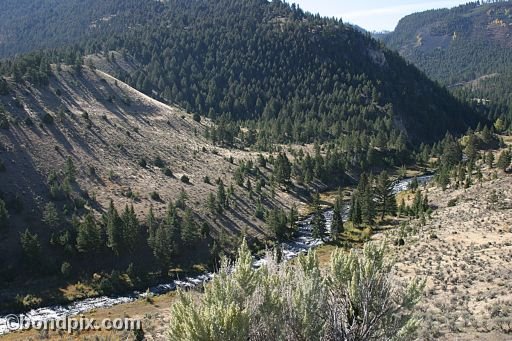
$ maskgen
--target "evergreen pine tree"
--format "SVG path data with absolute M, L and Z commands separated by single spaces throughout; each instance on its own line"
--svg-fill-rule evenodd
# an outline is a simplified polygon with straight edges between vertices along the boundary
M 407 210 L 406 204 L 405 203 L 405 199 L 403 198 L 402 197 L 400 205 L 398 209 L 398 215 L 399 217 L 405 214 L 406 214 Z
M 279 153 L 275 161 L 274 166 L 274 172 L 275 178 L 278 183 L 285 184 L 289 182 L 290 181 L 291 171 L 291 165 L 287 156 L 283 153 Z
M 148 245 L 153 248 L 153 242 L 154 244 L 156 230 L 158 226 L 154 213 L 153 206 L 152 204 L 148 213 L 146 216 L 146 222 L 148 230 Z
M 8 225 L 9 214 L 5 203 L 1 198 L 0 200 L 0 230 L 4 230 L 7 229 Z
M 294 203 L 291 208 L 289 214 L 288 220 L 289 224 L 289 237 L 291 238 L 297 231 L 298 227 L 297 222 L 299 218 L 298 215 L 298 211 L 296 206 Z
M 59 215 L 55 206 L 55 204 L 50 202 L 46 204 L 44 209 L 43 212 L 43 218 L 42 220 L 46 225 L 52 229 L 55 229 L 59 223 Z
M 509 166 L 510 166 L 511 162 L 511 155 L 509 151 L 508 150 L 504 150 L 500 155 L 498 159 L 497 166 L 500 169 L 504 171 L 506 171 Z
M 134 251 L 139 239 L 139 231 L 140 225 L 137 217 L 134 211 L 133 204 L 129 208 L 127 204 L 123 213 L 121 217 L 122 223 L 123 247 L 130 253 Z
M 224 184 L 223 184 L 222 180 L 219 180 L 217 191 L 217 210 L 219 214 L 222 213 L 225 208 L 227 208 L 227 197 Z
M 217 204 L 215 195 L 213 193 L 209 193 L 208 197 L 207 198 L 207 207 L 209 211 L 213 214 L 216 214 L 218 211 L 218 204 Z
M 83 222 L 79 224 L 78 229 L 76 241 L 76 245 L 79 252 L 84 253 L 90 253 L 98 251 L 102 247 L 103 243 L 102 239 L 101 232 L 92 213 L 88 213 L 85 218 Z
M 286 214 L 281 210 L 276 208 L 269 211 L 266 220 L 268 228 L 273 234 L 275 239 L 281 241 L 285 240 L 288 236 L 287 232 L 287 219 Z
M 171 233 L 170 228 L 167 224 L 163 223 L 156 228 L 154 241 L 152 246 L 153 254 L 160 265 L 164 276 L 167 276 L 167 271 L 172 262 L 172 258 L 175 252 L 174 247 L 174 242 Z
M 447 136 L 443 141 L 443 153 L 441 157 L 441 161 L 444 166 L 451 168 L 459 163 L 462 159 L 462 151 L 460 145 L 451 135 L 447 135 Z
M 486 163 L 490 169 L 492 169 L 494 164 L 495 158 L 493 152 L 489 151 L 487 154 L 486 159 Z
M 361 216 L 362 222 L 369 225 L 374 223 L 376 212 L 373 189 L 371 186 L 367 186 L 362 193 L 358 193 L 359 197 L 358 204 Z
M 66 178 L 71 182 L 74 182 L 76 178 L 76 169 L 74 165 L 73 160 L 68 156 L 67 160 L 66 158 L 65 170 L 64 170 Z
M 440 185 L 443 190 L 446 190 L 447 187 L 450 183 L 450 178 L 449 171 L 448 167 L 441 167 L 437 174 L 436 175 L 436 182 Z
M 182 243 L 182 234 L 181 230 L 182 228 L 180 220 L 177 211 L 176 207 L 171 204 L 169 204 L 165 221 L 165 224 L 169 233 L 170 243 L 172 244 L 172 248 L 173 254 L 177 253 Z
M 179 193 L 178 197 L 176 201 L 175 206 L 180 209 L 185 210 L 186 206 L 186 202 L 188 199 L 188 195 L 184 189 L 182 188 Z
M 333 211 L 332 223 L 331 230 L 331 234 L 334 240 L 336 240 L 339 238 L 340 234 L 344 232 L 343 217 L 343 211 L 342 198 L 340 194 L 336 197 L 336 199 Z
M 381 215 L 381 220 L 383 220 L 386 214 L 392 215 L 396 215 L 397 208 L 395 195 L 393 193 L 393 183 L 389 177 L 386 171 L 382 171 L 378 178 L 375 191 L 375 195 L 377 203 L 378 209 Z
M 256 218 L 263 220 L 265 216 L 265 210 L 262 204 L 260 199 L 258 199 L 256 204 L 255 215 Z
M 360 201 L 357 190 L 352 194 L 351 201 L 351 202 L 349 214 L 349 220 L 356 226 L 358 226 L 362 224 L 362 216 L 360 202 Z
M 423 214 L 424 210 L 423 200 L 422 196 L 420 191 L 416 192 L 412 207 L 412 210 L 416 218 L 419 218 L 422 212 Z
M 27 229 L 22 233 L 20 233 L 20 242 L 24 257 L 25 257 L 30 265 L 33 266 L 40 263 L 41 247 L 38 235 L 37 234 L 33 234 Z
M 316 193 L 313 200 L 314 212 L 312 222 L 311 221 L 312 227 L 312 234 L 313 238 L 320 239 L 324 239 L 326 232 L 326 220 L 320 205 L 320 200 L 319 195 L 320 194 Z
M 107 239 L 107 246 L 115 253 L 113 254 L 119 255 L 123 247 L 123 221 L 120 217 L 111 199 L 108 211 L 103 217 L 104 222 L 106 231 Z
M 419 183 L 417 177 L 414 177 L 410 184 L 409 185 L 409 189 L 413 191 L 416 191 L 418 189 L 419 185 Z
M 467 140 L 466 146 L 464 150 L 465 155 L 466 155 L 469 160 L 475 160 L 478 152 L 478 139 L 476 135 L 474 134 L 470 134 Z
M 191 209 L 187 208 L 184 215 L 182 224 L 181 235 L 181 240 L 185 246 L 190 246 L 194 244 L 199 238 L 199 234 L 198 227 L 196 223 L 193 218 L 193 214 Z

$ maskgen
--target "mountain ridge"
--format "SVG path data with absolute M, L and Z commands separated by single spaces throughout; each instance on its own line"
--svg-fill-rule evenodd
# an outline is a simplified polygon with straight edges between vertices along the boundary
M 505 127 L 510 127 L 512 122 L 512 94 L 509 81 L 512 77 L 512 1 L 496 1 L 494 2 L 472 2 L 450 9 L 433 10 L 412 14 L 401 19 L 394 32 L 379 37 L 389 48 L 397 50 L 407 60 L 425 72 L 429 77 L 450 88 L 452 92 L 488 117 L 492 121 L 501 120 Z
M 490 73 L 499 72 L 506 70 L 511 53 L 512 18 L 511 14 L 512 6 L 512 1 L 500 1 L 491 3 L 472 2 L 449 9 L 433 10 L 412 14 L 401 19 L 395 30 L 380 38 L 391 48 L 397 50 L 400 54 L 423 70 L 434 79 L 448 85 L 464 81 L 469 81 Z M 469 55 L 464 58 L 466 51 Z
M 301 9 L 275 1 L 248 0 L 237 2 L 225 0 L 217 2 L 201 1 L 190 3 L 180 0 L 172 0 L 161 4 L 162 14 L 154 18 L 155 12 L 134 15 L 128 23 L 130 29 L 123 33 L 115 29 L 117 17 L 112 20 L 113 29 L 107 29 L 97 37 L 86 40 L 79 49 L 80 53 L 103 53 L 111 51 L 120 51 L 137 62 L 137 69 L 132 72 L 120 71 L 117 77 L 147 94 L 164 98 L 189 110 L 213 119 L 224 119 L 229 122 L 238 121 L 235 126 L 227 124 L 228 135 L 241 135 L 236 125 L 247 125 L 249 129 L 265 131 L 267 136 L 260 137 L 283 143 L 333 139 L 356 129 L 364 130 L 370 139 L 375 139 L 380 131 L 386 131 L 387 139 L 396 140 L 402 133 L 408 142 L 418 145 L 422 142 L 434 142 L 442 138 L 446 132 L 461 133 L 479 120 L 470 109 L 452 98 L 448 93 L 368 36 L 335 19 L 329 19 L 305 13 Z M 111 0 L 108 4 L 122 12 L 125 5 Z M 367 124 L 356 123 L 363 115 Z M 391 124 L 378 122 L 391 120 Z

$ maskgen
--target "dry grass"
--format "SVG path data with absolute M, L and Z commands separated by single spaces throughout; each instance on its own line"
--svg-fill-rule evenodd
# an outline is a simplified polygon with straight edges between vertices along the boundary
M 9 97 L 0 98 L 9 114 L 12 125 L 0 134 L 0 157 L 6 167 L 6 172 L 2 172 L 2 192 L 9 198 L 19 195 L 24 203 L 25 210 L 20 214 L 11 213 L 9 231 L 2 235 L 2 252 L 5 259 L 20 260 L 19 232 L 29 227 L 42 241 L 50 240 L 51 229 L 41 223 L 41 210 L 50 199 L 47 178 L 52 171 L 62 174 L 67 157 L 71 158 L 77 171 L 77 184 L 74 193 L 88 199 L 87 206 L 99 216 L 112 199 L 119 210 L 132 203 L 141 222 L 152 205 L 156 216 L 164 216 L 168 203 L 177 200 L 180 190 L 185 189 L 188 196 L 187 206 L 192 208 L 198 221 L 207 221 L 214 237 L 224 230 L 228 240 L 234 240 L 244 233 L 249 237 L 266 238 L 268 234 L 265 222 L 255 216 L 258 195 L 249 193 L 248 189 L 234 185 L 233 174 L 242 160 L 256 160 L 259 153 L 216 146 L 203 137 L 205 130 L 213 123 L 203 117 L 200 122 L 194 121 L 193 115 L 178 107 L 161 103 L 141 93 L 122 82 L 99 70 L 84 68 L 80 75 L 68 67 L 63 66 L 59 72 L 54 66 L 49 86 L 40 88 L 23 85 L 13 86 L 20 107 Z M 12 297 L 25 292 L 41 297 L 69 299 L 95 294 L 85 286 L 70 285 L 56 277 L 33 281 L 22 280 L 0 290 L 1 297 Z M 211 215 L 206 204 L 208 195 L 217 191 L 215 180 L 221 178 L 227 187 L 233 184 L 234 192 L 229 209 L 221 216 Z M 270 196 L 271 186 L 267 183 L 262 201 L 264 205 L 287 209 L 304 199 L 276 187 L 274 197 Z M 174 175 L 169 177 L 154 163 L 159 157 Z M 190 250 L 190 254 L 183 255 L 184 260 L 204 254 L 207 250 Z M 46 113 L 54 117 L 54 124 L 44 124 L 41 119 Z M 271 170 L 260 169 L 264 177 L 270 180 Z M 180 179 L 183 174 L 190 178 L 190 184 L 185 184 Z M 58 202 L 57 207 L 61 215 L 64 210 L 63 202 Z M 151 192 L 159 193 L 160 200 L 151 199 Z M 139 165 L 141 159 L 146 159 L 147 167 Z M 251 174 L 251 182 L 255 187 L 256 177 Z M 204 183 L 205 176 L 209 177 L 211 184 Z M 25 124 L 27 117 L 32 121 L 32 125 Z M 49 248 L 48 243 L 43 241 L 42 247 Z
M 396 250 L 399 261 L 397 268 L 397 276 L 407 278 L 413 276 L 421 276 L 427 278 L 427 287 L 425 296 L 419 307 L 420 313 L 424 321 L 419 338 L 423 340 L 512 340 L 510 332 L 506 327 L 506 323 L 512 322 L 512 315 L 503 308 L 512 305 L 512 284 L 509 280 L 512 275 L 510 264 L 512 257 L 512 218 L 510 202 L 512 195 L 512 176 L 501 175 L 499 179 L 484 182 L 482 186 L 476 185 L 467 190 L 448 190 L 444 192 L 438 189 L 429 189 L 428 194 L 432 204 L 439 206 L 425 226 L 420 226 L 419 221 L 412 221 L 405 246 Z M 455 198 L 459 198 L 457 206 L 448 208 L 446 203 Z M 490 199 L 495 190 L 501 203 L 493 203 Z
M 169 319 L 170 308 L 176 298 L 176 293 L 169 293 L 169 294 L 153 297 L 150 301 L 142 299 L 134 302 L 116 306 L 105 309 L 100 309 L 84 314 L 83 317 L 94 319 L 98 321 L 105 319 L 113 319 L 121 317 L 131 318 L 140 320 L 144 331 L 146 335 L 146 340 L 165 340 L 165 334 Z M 39 340 L 43 339 L 52 340 L 96 340 L 96 338 L 105 338 L 113 340 L 134 340 L 133 332 L 93 331 L 88 331 L 72 334 L 55 332 L 43 333 L 33 330 L 8 334 L 0 337 L 0 339 L 8 341 L 29 340 Z
M 10 195 L 19 194 L 25 203 L 25 207 L 36 207 L 35 213 L 20 217 L 13 216 L 14 225 L 34 225 L 34 232 L 44 236 L 46 231 L 37 229 L 39 222 L 38 212 L 49 199 L 47 176 L 52 171 L 61 172 L 67 158 L 71 157 L 77 169 L 77 179 L 79 187 L 89 194 L 91 207 L 100 210 L 107 207 L 111 198 L 120 210 L 127 204 L 132 204 L 141 219 L 153 204 L 156 215 L 163 215 L 168 203 L 176 199 L 181 189 L 187 191 L 189 204 L 200 217 L 209 222 L 215 232 L 225 228 L 229 234 L 239 234 L 243 226 L 249 235 L 262 237 L 266 235 L 264 222 L 255 218 L 256 196 L 250 197 L 246 189 L 234 185 L 235 195 L 232 209 L 221 219 L 211 216 L 206 208 L 206 200 L 209 193 L 216 191 L 215 180 L 219 178 L 228 186 L 233 182 L 233 173 L 242 160 L 255 160 L 258 153 L 215 146 L 203 137 L 205 131 L 212 123 L 203 117 L 201 123 L 195 122 L 192 115 L 177 107 L 165 105 L 143 94 L 103 72 L 85 68 L 79 76 L 69 68 L 64 66 L 61 71 L 55 71 L 48 88 L 16 87 L 16 95 L 23 108 L 17 107 L 9 101 L 4 103 L 12 118 L 17 121 L 6 134 L 0 134 L 0 144 L 6 151 L 1 157 L 8 170 L 2 174 L 5 184 L 1 190 Z M 268 204 L 289 209 L 293 203 L 300 203 L 298 198 L 277 188 L 275 198 L 270 198 L 270 185 L 263 189 L 268 197 Z M 163 169 L 154 165 L 157 157 L 174 173 L 172 177 L 164 174 Z M 51 125 L 41 124 L 41 117 L 48 113 L 54 117 L 55 123 Z M 7 244 L 17 245 L 18 232 L 14 231 L 7 238 Z M 183 183 L 180 179 L 183 174 L 190 178 L 190 184 Z M 34 123 L 32 127 L 23 123 L 28 116 Z M 150 197 L 153 192 L 159 193 L 160 201 Z M 148 163 L 148 167 L 140 167 L 139 162 L 143 159 Z M 204 183 L 204 176 L 209 177 L 213 185 Z M 268 170 L 260 169 L 266 177 L 270 175 Z

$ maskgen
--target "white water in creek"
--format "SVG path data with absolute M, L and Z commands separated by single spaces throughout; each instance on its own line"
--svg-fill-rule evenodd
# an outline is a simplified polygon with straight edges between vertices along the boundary
M 104 296 L 76 301 L 67 305 L 58 305 L 34 309 L 21 314 L 0 316 L 0 335 L 5 334 L 17 329 L 16 321 L 22 320 L 36 322 L 61 319 L 67 317 L 79 315 L 100 308 L 107 308 L 115 305 L 132 302 L 138 299 L 146 297 L 147 293 L 136 291 L 130 294 L 121 296 L 111 297 Z M 299 229 L 296 238 L 281 244 L 283 260 L 287 261 L 296 257 L 300 254 L 323 244 L 323 240 L 313 238 L 311 224 L 312 216 L 298 222 Z M 160 284 L 149 288 L 149 292 L 154 295 L 159 295 L 173 291 L 179 288 L 192 288 L 200 284 L 210 281 L 214 275 L 213 273 L 206 273 L 195 277 L 186 277 L 181 280 L 175 280 L 168 283 Z M 394 194 L 407 190 L 414 178 L 408 178 L 397 182 L 394 186 Z M 331 209 L 324 212 L 326 220 L 326 229 L 330 231 L 333 213 Z M 432 180 L 434 176 L 423 176 L 417 178 L 419 185 L 424 185 Z M 265 263 L 265 259 L 255 259 L 254 266 L 258 267 Z M 345 219 L 349 208 L 347 205 L 345 208 Z

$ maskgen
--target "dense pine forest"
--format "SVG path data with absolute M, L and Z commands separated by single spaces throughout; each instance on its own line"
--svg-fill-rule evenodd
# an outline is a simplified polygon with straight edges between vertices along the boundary
M 474 108 L 484 113 L 492 120 L 501 119 L 508 129 L 512 120 L 510 102 L 511 98 L 510 87 L 510 73 L 512 57 L 512 46 L 509 41 L 512 30 L 512 3 L 508 1 L 476 1 L 450 9 L 433 10 L 409 15 L 401 20 L 394 31 L 380 37 L 387 46 L 395 50 L 426 73 L 429 77 L 454 90 L 458 97 L 472 104 Z
M 74 0 L 68 1 L 50 0 L 36 1 L 24 0 L 20 1 L 14 0 L 7 0 L 2 2 L 2 11 L 0 15 L 0 58 L 10 57 L 44 48 L 53 48 L 75 44 L 79 40 L 96 36 L 124 30 L 131 25 L 143 25 L 157 16 L 164 6 L 160 2 L 152 1 L 115 1 L 111 0 L 103 1 L 84 1 Z
M 278 2 L 250 1 L 193 2 L 169 1 L 161 8 L 143 11 L 132 18 L 133 24 L 126 33 L 103 34 L 104 38 L 89 40 L 66 55 L 62 62 L 74 62 L 82 54 L 119 50 L 141 67 L 135 73 L 117 75 L 142 91 L 179 104 L 192 112 L 218 119 L 222 123 L 217 137 L 222 143 L 233 144 L 233 138 L 241 136 L 238 122 L 243 120 L 255 138 L 248 136 L 249 143 L 264 145 L 269 139 L 276 142 L 309 142 L 336 138 L 354 131 L 362 132 L 369 139 L 376 139 L 378 133 L 383 134 L 391 147 L 396 147 L 397 142 L 432 142 L 441 137 L 448 131 L 461 132 L 469 125 L 476 124 L 476 118 L 472 111 L 452 98 L 446 91 L 430 81 L 413 67 L 406 65 L 400 57 L 338 20 L 323 18 L 305 13 L 299 8 Z M 45 60 L 22 59 L 3 66 L 16 78 L 20 73 L 36 79 L 47 69 L 43 64 L 61 58 L 52 56 Z M 155 11 L 163 13 L 147 25 L 140 24 L 151 18 Z M 29 64 L 37 71 L 35 75 L 25 69 Z M 117 16 L 111 26 L 116 25 Z

